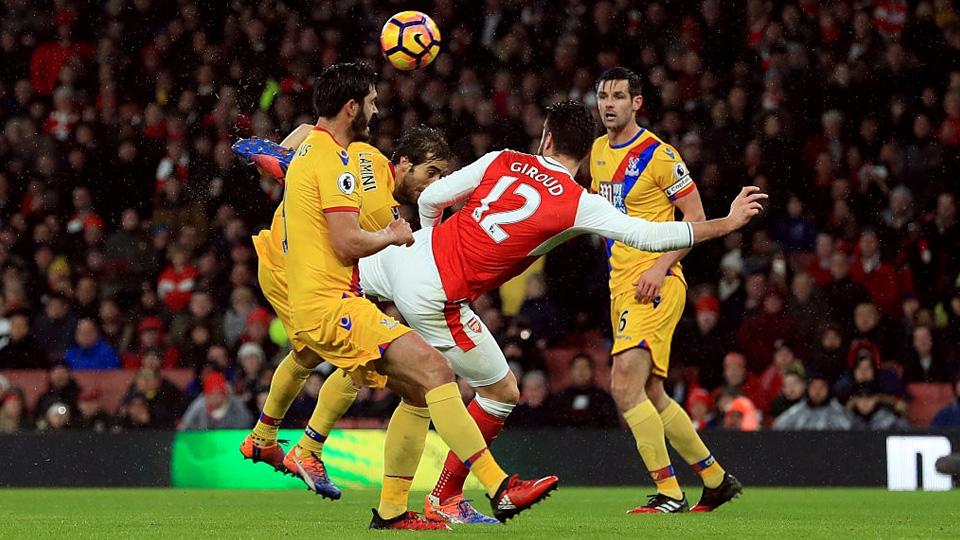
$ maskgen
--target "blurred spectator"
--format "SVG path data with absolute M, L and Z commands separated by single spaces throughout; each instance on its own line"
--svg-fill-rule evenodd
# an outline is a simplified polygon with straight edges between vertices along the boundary
M 905 355 L 903 380 L 907 383 L 922 382 L 950 382 L 956 372 L 953 359 L 948 357 L 946 353 L 937 347 L 934 340 L 934 334 L 931 328 L 927 326 L 917 326 L 912 332 L 912 346 Z
M 176 346 L 181 347 L 188 344 L 190 340 L 190 332 L 196 327 L 201 325 L 208 329 L 211 334 L 210 341 L 216 343 L 224 343 L 223 330 L 223 317 L 215 312 L 214 299 L 208 290 L 195 290 L 191 295 L 187 311 L 180 311 L 174 318 L 170 326 L 170 336 Z
M 551 403 L 547 378 L 543 372 L 534 370 L 524 374 L 520 384 L 521 397 L 520 401 L 506 421 L 508 426 L 512 427 L 527 428 L 550 427 L 554 425 L 554 409 Z
M 806 398 L 793 406 L 776 419 L 773 424 L 773 430 L 850 430 L 851 422 L 841 405 L 831 397 L 829 383 L 822 375 L 815 374 L 809 377 Z
M 831 382 L 836 382 L 847 369 L 847 356 L 843 341 L 842 331 L 839 326 L 830 324 L 824 327 L 820 334 L 818 345 L 810 355 L 804 366 L 814 372 L 820 373 Z
M 133 339 L 135 331 L 135 326 L 131 320 L 121 317 L 120 307 L 115 299 L 105 299 L 100 302 L 99 315 L 98 319 L 103 336 L 117 351 L 126 351 L 130 345 Z
M 675 338 L 671 356 L 673 365 L 690 364 L 696 366 L 699 374 L 699 384 L 705 388 L 714 388 L 722 384 L 722 364 L 724 355 L 731 347 L 731 339 L 719 326 L 721 307 L 719 300 L 715 297 L 707 295 L 698 299 L 694 306 L 694 318 L 692 322 L 688 319 L 682 320 Z
M 783 312 L 784 304 L 782 295 L 775 291 L 770 291 L 764 296 L 761 306 L 752 314 L 746 317 L 737 333 L 737 341 L 739 348 L 747 359 L 749 370 L 754 373 L 761 373 L 767 369 L 773 354 L 775 342 L 780 339 L 785 339 L 795 334 L 795 323 Z M 759 403 L 755 401 L 761 409 L 766 408 Z
M 121 367 L 116 351 L 101 337 L 95 323 L 90 319 L 81 319 L 77 324 L 75 332 L 75 344 L 67 350 L 65 358 L 68 365 L 74 370 L 109 369 L 117 369 Z
M 796 337 L 792 339 L 798 348 L 797 353 L 806 357 L 815 348 L 811 346 L 816 342 L 819 330 L 823 325 L 823 315 L 828 312 L 828 307 L 823 301 L 815 287 L 815 281 L 809 274 L 800 272 L 794 275 L 791 285 L 791 294 L 787 301 L 787 306 L 784 311 L 785 315 L 796 323 Z
M 242 286 L 234 289 L 230 296 L 230 308 L 224 317 L 224 336 L 226 340 L 226 345 L 233 347 L 243 333 L 247 325 L 247 319 L 256 306 L 252 292 L 248 287 Z
M 769 404 L 780 394 L 784 376 L 788 373 L 803 369 L 802 363 L 795 355 L 791 344 L 785 340 L 778 340 L 774 346 L 773 360 L 770 365 L 759 378 L 760 385 L 764 388 L 765 397 L 764 403 Z
M 80 394 L 78 402 L 78 407 L 72 427 L 76 429 L 98 432 L 107 432 L 113 423 L 112 418 L 103 409 L 101 403 L 101 394 L 99 390 L 88 390 Z
M 768 417 L 771 422 L 804 398 L 806 391 L 806 380 L 803 374 L 802 370 L 791 370 L 784 375 L 780 394 L 773 399 L 769 408 L 769 413 Z
M 78 399 L 80 392 L 80 388 L 76 381 L 73 377 L 67 365 L 62 363 L 57 363 L 52 366 L 48 373 L 48 384 L 46 392 L 38 397 L 34 410 L 39 414 L 44 414 L 46 410 L 55 403 L 64 403 L 72 410 L 76 410 Z
M 778 220 L 775 231 L 775 238 L 781 248 L 787 253 L 802 252 L 813 252 L 815 245 L 817 234 L 816 224 L 805 213 L 801 199 L 795 195 L 789 198 L 786 208 L 786 215 Z
M 117 431 L 123 431 L 153 429 L 157 428 L 151 417 L 149 406 L 146 398 L 143 394 L 135 392 L 126 396 L 123 401 L 118 411 L 117 417 L 113 429 Z
M 60 402 L 55 402 L 48 407 L 37 420 L 37 431 L 58 431 L 70 428 L 71 414 L 71 409 L 67 404 Z
M 182 310 L 188 305 L 191 294 L 195 286 L 198 273 L 195 266 L 189 263 L 187 250 L 180 246 L 174 246 L 170 248 L 169 256 L 171 264 L 160 273 L 157 289 L 157 295 L 169 311 L 174 312 Z
M 862 232 L 859 240 L 858 251 L 851 268 L 850 275 L 854 282 L 863 285 L 871 298 L 873 304 L 877 306 L 883 314 L 893 317 L 899 316 L 899 301 L 901 297 L 900 279 L 891 265 L 881 259 L 881 248 L 879 239 L 876 232 L 868 229 Z
M 61 294 L 54 294 L 47 299 L 44 308 L 44 313 L 38 317 L 34 325 L 34 334 L 37 339 L 44 347 L 50 360 L 62 360 L 73 338 L 77 320 L 70 311 L 69 303 L 66 297 Z
M 270 324 L 273 320 L 273 316 L 270 311 L 261 307 L 254 309 L 248 314 L 244 331 L 240 336 L 239 343 L 245 344 L 250 343 L 255 344 L 260 347 L 264 355 L 264 359 L 271 358 L 277 353 L 278 347 L 270 338 L 269 333 Z
M 126 398 L 131 398 L 136 395 L 143 398 L 149 410 L 151 427 L 160 428 L 172 428 L 181 411 L 182 396 L 180 390 L 172 383 L 163 377 L 155 367 L 144 367 L 138 371 L 126 394 Z
M 737 395 L 741 395 L 750 399 L 759 410 L 765 411 L 768 406 L 765 390 L 758 377 L 748 371 L 746 358 L 742 354 L 735 352 L 731 352 L 726 355 L 723 361 L 723 374 L 724 382 L 722 387 L 716 389 L 713 394 L 716 401 L 724 391 Z
M 128 369 L 137 369 L 143 365 L 143 356 L 146 351 L 155 350 L 162 351 L 162 368 L 166 369 L 178 367 L 180 353 L 175 347 L 166 345 L 163 330 L 163 322 L 159 317 L 149 316 L 140 320 L 137 328 L 138 334 L 138 344 L 137 348 L 126 353 L 123 357 L 123 368 Z
M 689 392 L 686 404 L 686 409 L 696 430 L 701 431 L 708 429 L 714 426 L 716 422 L 713 410 L 713 400 L 708 392 L 704 388 L 696 387 Z
M 614 427 L 619 425 L 619 417 L 616 406 L 610 394 L 598 387 L 594 380 L 594 369 L 592 357 L 584 353 L 579 353 L 570 361 L 569 385 L 554 396 L 551 406 L 554 410 L 557 425 L 563 427 Z
M 46 369 L 49 363 L 46 351 L 34 336 L 30 334 L 29 317 L 25 312 L 20 311 L 9 314 L 10 332 L 10 339 L 8 343 L 0 352 L 0 369 Z
M 760 424 L 760 413 L 750 399 L 743 396 L 737 396 L 730 401 L 727 405 L 724 412 L 723 425 L 725 429 L 740 431 L 755 431 L 759 430 Z
M 896 373 L 880 367 L 879 353 L 876 347 L 868 342 L 858 342 L 851 347 L 849 369 L 838 381 L 833 388 L 836 396 L 842 403 L 846 403 L 855 387 L 861 384 L 873 384 L 878 392 L 883 395 L 885 402 L 891 405 L 896 405 L 905 394 L 904 385 Z
M 32 429 L 29 413 L 22 391 L 18 388 L 13 388 L 0 393 L 0 434 L 9 433 L 16 433 Z
M 930 428 L 955 428 L 960 427 L 960 375 L 953 382 L 953 388 L 955 399 L 937 412 L 930 423 Z
M 851 420 L 851 428 L 857 430 L 903 430 L 908 428 L 907 422 L 895 414 L 892 410 L 882 403 L 874 385 L 870 383 L 861 383 L 854 388 L 853 393 L 847 405 L 847 409 Z
M 546 284 L 541 274 L 534 274 L 527 277 L 524 299 L 517 316 L 527 322 L 533 335 L 540 339 L 546 339 L 549 343 L 560 330 L 556 325 L 559 318 L 559 311 L 551 300 L 546 295 Z
M 256 414 L 259 410 L 254 409 L 257 388 L 265 383 L 268 387 L 273 373 L 265 368 L 265 358 L 263 350 L 258 344 L 251 342 L 242 345 L 239 349 L 237 355 L 237 361 L 239 368 L 234 384 L 235 396 L 249 406 L 251 413 Z
M 244 404 L 230 393 L 226 380 L 223 375 L 213 371 L 203 379 L 203 394 L 195 399 L 187 409 L 178 428 L 182 431 L 220 429 L 246 429 L 252 426 L 254 420 Z
M 830 320 L 846 331 L 853 330 L 853 307 L 870 301 L 865 289 L 850 278 L 850 265 L 847 255 L 838 251 L 831 256 L 831 271 L 832 281 L 823 288 L 823 297 L 831 312 Z

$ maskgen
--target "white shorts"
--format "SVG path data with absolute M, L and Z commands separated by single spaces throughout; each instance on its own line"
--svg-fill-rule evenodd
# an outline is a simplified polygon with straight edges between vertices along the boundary
M 415 243 L 411 248 L 392 246 L 359 261 L 361 290 L 367 295 L 394 302 L 408 325 L 419 333 L 428 343 L 446 356 L 458 376 L 467 381 L 473 388 L 491 385 L 503 379 L 510 372 L 505 357 L 489 330 L 467 304 L 453 304 L 447 302 L 433 254 L 432 245 L 432 229 L 422 229 L 414 233 Z

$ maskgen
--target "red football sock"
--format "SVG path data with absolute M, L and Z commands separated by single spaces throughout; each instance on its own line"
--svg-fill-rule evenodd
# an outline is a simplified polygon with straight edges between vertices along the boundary
M 439 479 L 432 493 L 442 504 L 451 498 L 462 494 L 464 482 L 469 473 L 469 469 L 465 465 L 453 452 L 449 452 Z M 503 429 L 504 421 L 483 410 L 476 400 L 472 400 L 466 409 L 478 426 L 488 447 Z

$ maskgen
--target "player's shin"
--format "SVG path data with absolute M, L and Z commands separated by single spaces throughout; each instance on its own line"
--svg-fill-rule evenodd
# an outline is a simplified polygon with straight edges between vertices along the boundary
M 664 428 L 656 409 L 649 399 L 645 399 L 636 406 L 624 412 L 624 417 L 635 438 L 639 452 L 657 487 L 658 492 L 678 500 L 683 497 L 666 449 L 664 437 Z
M 276 441 L 279 427 L 290 406 L 302 389 L 313 370 L 300 365 L 295 359 L 291 351 L 278 366 L 273 375 L 269 392 L 260 417 L 253 431 L 254 439 L 257 444 L 271 444 Z
M 393 414 L 387 428 L 384 450 L 384 475 L 378 512 L 383 519 L 391 519 L 406 512 L 408 505 L 408 497 L 411 484 L 424 449 L 425 441 L 431 418 L 429 409 L 414 406 L 402 401 Z
M 463 405 L 457 384 L 450 382 L 434 388 L 426 393 L 426 400 L 435 428 L 443 440 L 476 476 L 491 497 L 495 495 L 506 474 L 495 461 L 488 449 L 480 430 Z
M 467 406 L 467 411 L 476 423 L 488 447 L 502 430 L 505 420 L 515 406 L 514 404 L 498 402 L 478 396 Z M 469 471 L 462 460 L 451 451 L 447 457 L 435 488 L 431 494 L 441 503 L 462 494 L 464 483 Z
M 673 447 L 681 456 L 688 463 L 698 472 L 706 487 L 714 488 L 720 485 L 723 480 L 725 471 L 714 458 L 694 428 L 687 413 L 675 401 L 671 400 L 669 404 L 660 414 L 665 434 Z
M 321 454 L 324 442 L 335 424 L 346 412 L 355 400 L 357 394 L 357 390 L 350 375 L 338 368 L 326 380 L 320 390 L 316 407 L 298 444 L 303 448 L 317 454 Z

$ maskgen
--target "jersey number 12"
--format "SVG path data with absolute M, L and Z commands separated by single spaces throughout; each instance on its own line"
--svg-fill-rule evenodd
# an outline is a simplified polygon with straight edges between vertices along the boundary
M 512 185 L 518 181 L 518 177 L 502 176 L 497 182 L 491 191 L 480 201 L 480 205 L 472 213 L 472 217 L 489 236 L 497 243 L 501 243 L 509 238 L 509 234 L 503 229 L 502 225 L 520 222 L 528 218 L 535 213 L 541 202 L 541 197 L 538 191 L 531 186 L 523 183 L 519 184 L 512 192 L 524 199 L 523 205 L 516 209 L 493 213 L 489 213 L 491 204 L 500 199 Z

